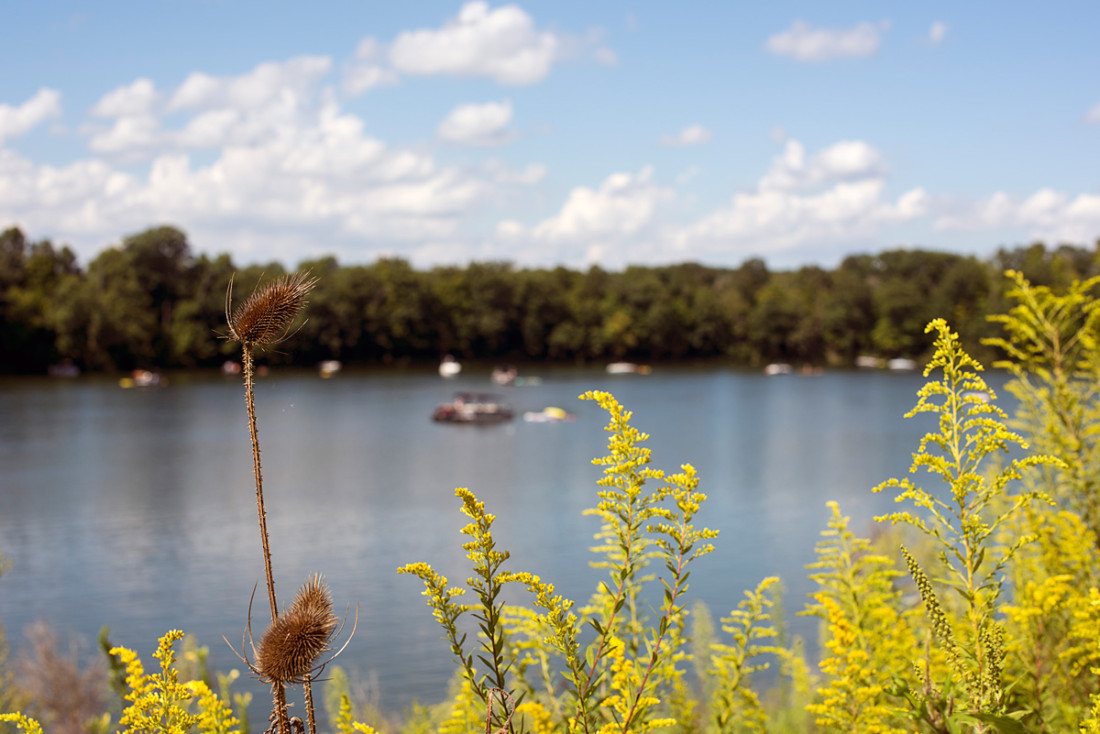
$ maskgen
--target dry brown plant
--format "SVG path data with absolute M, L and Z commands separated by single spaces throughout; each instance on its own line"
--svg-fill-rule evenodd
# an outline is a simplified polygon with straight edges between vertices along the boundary
M 101 659 L 95 658 L 84 667 L 80 665 L 79 648 L 74 639 L 66 650 L 62 650 L 58 639 L 47 622 L 41 621 L 30 625 L 25 632 L 29 644 L 28 649 L 21 654 L 17 663 L 17 674 L 36 716 L 52 734 L 84 734 L 88 729 L 88 723 L 99 717 L 106 708 L 107 701 L 108 677 L 105 665 Z
M 318 281 L 307 272 L 285 276 L 262 287 L 258 287 L 231 315 L 232 279 L 227 290 L 225 309 L 230 339 L 240 342 L 242 349 L 242 363 L 253 460 L 258 519 L 272 623 L 279 618 L 263 494 L 262 474 L 255 407 L 254 388 L 254 349 L 274 346 L 288 337 L 292 325 L 307 303 L 307 297 Z M 272 683 L 276 720 L 280 734 L 290 734 L 290 724 L 287 713 L 285 683 L 276 681 Z
M 255 653 L 254 670 L 262 680 L 272 683 L 292 684 L 305 683 L 308 677 L 315 672 L 321 655 L 330 649 L 330 641 L 339 624 L 339 619 L 333 612 L 333 605 L 328 588 L 318 574 L 313 574 L 301 588 L 291 606 L 267 628 Z

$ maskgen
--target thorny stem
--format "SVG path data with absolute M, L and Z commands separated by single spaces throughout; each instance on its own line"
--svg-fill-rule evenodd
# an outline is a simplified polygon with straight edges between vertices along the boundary
M 263 551 L 267 587 L 271 611 L 271 616 L 273 623 L 278 616 L 277 603 L 275 593 L 269 539 L 263 495 L 262 476 L 254 398 L 254 371 L 252 345 L 245 342 L 242 346 L 243 356 L 243 368 L 246 392 L 246 401 L 253 456 L 258 518 Z
M 262 478 L 254 396 L 254 370 L 252 344 L 242 343 L 242 353 L 243 369 L 246 392 L 246 402 L 253 455 L 258 518 L 262 544 L 267 587 L 270 605 L 272 622 L 278 617 L 277 603 L 275 593 L 268 531 L 266 521 L 266 514 L 263 497 Z M 284 686 L 277 682 L 273 686 L 273 696 L 279 734 L 290 734 L 290 727 L 287 715 L 286 695 Z
M 308 730 L 308 734 L 317 734 L 314 704 L 312 693 L 311 676 L 307 675 L 304 682 L 304 688 L 307 712 Z
M 276 683 L 272 685 L 275 711 L 279 734 L 290 734 L 291 731 L 287 708 L 285 687 L 280 683 Z

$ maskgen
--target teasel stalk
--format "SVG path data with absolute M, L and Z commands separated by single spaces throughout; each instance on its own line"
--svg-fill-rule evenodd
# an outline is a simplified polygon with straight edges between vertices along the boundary
M 331 642 L 344 624 L 335 616 L 329 589 L 319 574 L 312 574 L 299 590 L 293 603 L 268 626 L 263 635 L 259 646 L 252 645 L 254 662 L 242 655 L 242 659 L 259 679 L 272 685 L 277 701 L 275 716 L 280 723 L 286 720 L 285 704 L 281 710 L 278 705 L 278 694 L 289 684 L 303 684 L 305 693 L 310 734 L 317 732 L 312 692 L 312 683 L 318 673 L 342 651 L 343 647 L 323 662 L 319 658 L 331 648 Z M 344 646 L 350 642 L 350 635 Z
M 273 626 L 279 618 L 274 582 L 264 500 L 254 395 L 254 350 L 276 345 L 289 336 L 291 326 L 306 304 L 308 295 L 318 280 L 306 272 L 285 276 L 256 290 L 230 315 L 232 295 L 232 279 L 227 290 L 225 308 L 229 331 L 228 338 L 241 344 L 246 401 L 253 457 L 257 508 L 271 618 Z M 289 722 L 287 718 L 285 688 L 282 683 L 273 682 L 273 697 L 280 734 L 289 734 Z

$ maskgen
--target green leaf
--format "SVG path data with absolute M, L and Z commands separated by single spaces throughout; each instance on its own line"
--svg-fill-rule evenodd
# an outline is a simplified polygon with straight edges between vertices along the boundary
M 992 725 L 1000 734 L 1027 734 L 1027 730 L 1022 723 L 1012 716 L 1016 715 L 1021 716 L 1027 712 L 1017 712 L 1011 715 L 1000 715 L 980 712 L 957 713 L 954 718 L 967 723 L 983 723 Z

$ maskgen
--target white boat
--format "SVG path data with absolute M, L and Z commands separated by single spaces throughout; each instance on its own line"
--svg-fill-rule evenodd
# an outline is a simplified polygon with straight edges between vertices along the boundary
M 150 388 L 163 387 L 167 385 L 167 379 L 163 378 L 159 373 L 148 370 L 136 369 L 131 372 L 130 376 L 121 378 L 119 382 L 120 387 L 125 388 Z
M 770 376 L 783 375 L 792 373 L 793 369 L 791 365 L 786 363 L 771 363 L 766 366 L 764 370 L 765 375 Z
M 895 358 L 888 360 L 887 365 L 888 369 L 896 371 L 911 371 L 917 369 L 917 364 L 915 360 L 907 358 Z
M 330 378 L 337 374 L 342 368 L 342 363 L 337 360 L 326 360 L 319 363 L 318 367 L 319 373 L 322 378 Z
M 576 420 L 575 414 L 570 413 L 561 408 L 552 406 L 548 406 L 541 411 L 528 411 L 523 414 L 525 422 L 542 423 L 572 422 Z
M 614 362 L 607 365 L 606 370 L 607 374 L 640 374 L 644 375 L 651 373 L 651 368 L 647 365 L 639 365 L 635 363 L 627 362 Z
M 432 413 L 432 420 L 437 422 L 476 425 L 495 424 L 512 420 L 514 413 L 511 407 L 496 395 L 463 392 L 457 394 L 451 402 L 439 404 Z
M 460 373 L 462 368 L 460 363 L 452 355 L 448 354 L 444 356 L 439 366 L 439 373 L 441 377 L 448 378 L 452 378 L 456 376 Z
M 491 380 L 495 385 L 502 386 L 510 386 L 515 384 L 518 374 L 516 368 L 509 366 L 499 366 L 494 368 L 491 374 Z
M 607 374 L 632 374 L 636 372 L 638 367 L 636 364 L 628 362 L 615 362 L 607 365 L 606 370 Z

